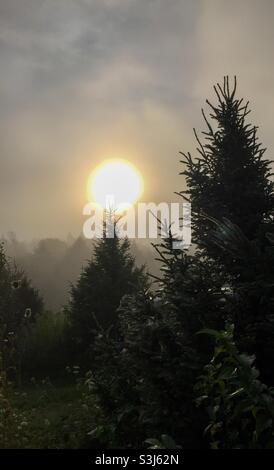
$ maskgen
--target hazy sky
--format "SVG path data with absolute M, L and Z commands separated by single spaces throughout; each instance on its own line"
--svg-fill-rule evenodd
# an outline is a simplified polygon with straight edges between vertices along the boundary
M 192 127 L 203 128 L 200 110 L 207 97 L 212 98 L 212 85 L 226 74 L 238 76 L 238 93 L 250 100 L 253 111 L 250 119 L 260 126 L 260 137 L 268 148 L 268 157 L 272 159 L 274 144 L 274 123 L 272 115 L 274 104 L 274 68 L 273 64 L 274 24 L 274 0 L 26 0 L 0 0 L 0 144 L 1 148 L 0 195 L 0 235 L 12 230 L 21 238 L 56 236 L 65 237 L 69 231 L 79 235 L 83 224 L 82 207 L 86 200 L 86 183 L 90 171 L 105 158 L 120 156 L 132 161 L 143 174 L 145 181 L 144 201 L 174 200 L 173 191 L 181 189 L 183 182 L 179 175 L 179 150 L 194 150 Z

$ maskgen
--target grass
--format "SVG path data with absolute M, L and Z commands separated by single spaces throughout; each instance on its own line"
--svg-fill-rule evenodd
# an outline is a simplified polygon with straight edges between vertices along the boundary
M 85 441 L 92 425 L 88 411 L 89 409 L 85 401 L 85 391 L 83 385 L 77 385 L 72 383 L 58 384 L 53 385 L 47 380 L 40 382 L 33 381 L 21 388 L 12 390 L 11 397 L 11 403 L 13 408 L 17 415 L 21 417 L 19 424 L 19 431 L 24 431 L 24 448 L 76 448 L 85 447 Z

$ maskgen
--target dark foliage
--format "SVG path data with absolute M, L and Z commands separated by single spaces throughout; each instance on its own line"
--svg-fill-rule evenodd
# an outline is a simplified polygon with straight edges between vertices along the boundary
M 190 154 L 185 155 L 187 190 L 194 214 L 193 227 L 197 249 L 194 255 L 173 248 L 173 238 L 171 232 L 161 244 L 155 246 L 162 272 L 155 298 L 148 293 L 125 297 L 119 309 L 119 336 L 114 337 L 110 331 L 97 335 L 94 348 L 92 370 L 95 389 L 106 418 L 104 429 L 110 429 L 109 441 L 111 445 L 138 446 L 167 434 L 184 448 L 202 446 L 202 431 L 205 415 L 193 409 L 193 390 L 198 377 L 208 362 L 206 370 L 212 374 L 201 376 L 200 387 L 208 388 L 207 407 L 216 411 L 216 420 L 209 424 L 212 447 L 224 447 L 243 446 L 268 446 L 267 439 L 259 433 L 257 441 L 253 434 L 256 425 L 248 415 L 247 428 L 240 426 L 241 413 L 228 417 L 229 413 L 235 411 L 228 397 L 243 383 L 258 392 L 250 406 L 256 407 L 259 391 L 269 394 L 268 388 L 256 380 L 249 360 L 247 370 L 239 369 L 239 374 L 227 376 L 227 396 L 222 403 L 222 392 L 218 372 L 225 370 L 229 362 L 237 361 L 237 347 L 232 351 L 232 338 L 222 356 L 215 347 L 216 364 L 209 362 L 213 352 L 212 337 L 197 334 L 200 329 L 207 328 L 222 331 L 226 319 L 235 322 L 235 336 L 239 350 L 258 354 L 257 362 L 264 378 L 267 370 L 272 375 L 271 330 L 272 296 L 271 292 L 273 276 L 271 240 L 265 236 L 272 226 L 273 196 L 273 184 L 270 180 L 269 161 L 262 159 L 264 152 L 257 140 L 257 129 L 245 123 L 248 107 L 235 97 L 236 87 L 230 92 L 227 77 L 222 88 L 219 84 L 215 89 L 219 104 L 212 107 L 211 117 L 217 124 L 216 131 L 205 117 L 208 128 L 205 147 L 199 143 L 200 158 L 194 162 Z M 229 430 L 221 430 L 216 442 L 212 439 L 220 426 L 216 405 L 220 406 L 220 415 Z
M 133 297 L 124 297 L 119 313 L 120 339 L 115 339 L 109 334 L 99 334 L 96 339 L 93 358 L 92 374 L 94 389 L 100 398 L 100 403 L 106 417 L 106 423 L 111 423 L 111 437 L 108 445 L 127 447 L 141 447 L 147 439 L 153 437 L 159 439 L 164 432 L 187 447 L 192 447 L 202 440 L 200 429 L 205 415 L 196 409 L 192 400 L 193 388 L 199 367 L 199 360 L 191 344 L 185 336 L 175 310 L 169 304 L 161 304 L 147 292 Z
M 274 415 L 274 389 L 266 386 L 259 379 L 259 373 L 254 366 L 254 357 L 239 352 L 233 338 L 233 326 L 227 324 L 225 331 L 205 330 L 203 332 L 215 338 L 215 346 L 213 358 L 205 368 L 194 389 L 198 395 L 197 404 L 206 408 L 209 418 L 209 423 L 205 430 L 205 434 L 209 435 L 211 448 L 218 449 L 250 449 L 263 448 L 274 449 L 273 423 Z
M 270 233 L 266 233 L 266 240 L 264 248 L 257 239 L 250 241 L 237 226 L 225 219 L 221 222 L 214 221 L 215 228 L 211 235 L 211 245 L 215 244 L 221 252 L 226 253 L 235 260 L 230 285 L 226 308 L 235 325 L 235 337 L 240 350 L 256 355 L 256 364 L 264 381 L 268 384 L 274 385 L 274 372 L 273 368 L 274 358 L 274 317 L 273 313 L 274 301 L 273 289 L 274 283 L 274 242 L 273 237 Z
M 274 377 L 270 365 L 274 357 L 274 348 L 270 348 L 274 342 L 272 313 L 273 309 L 273 300 L 272 289 L 274 277 L 273 265 L 273 250 L 268 234 L 274 230 L 273 224 L 274 196 L 271 178 L 270 161 L 264 158 L 264 150 L 258 141 L 257 127 L 250 125 L 246 118 L 249 113 L 248 104 L 236 97 L 236 79 L 232 90 L 230 90 L 228 77 L 225 77 L 223 86 L 218 85 L 214 87 L 218 101 L 215 106 L 207 101 L 211 109 L 210 120 L 203 114 L 208 128 L 204 134 L 206 141 L 203 146 L 197 135 L 199 158 L 193 160 L 190 154 L 185 155 L 185 174 L 188 187 L 186 193 L 191 200 L 193 213 L 193 232 L 199 248 L 206 259 L 211 259 L 223 272 L 225 279 L 224 287 L 230 295 L 226 297 L 228 301 L 225 310 L 227 318 L 233 318 L 237 343 L 241 350 L 256 354 L 258 366 L 265 382 L 273 384 Z
M 14 376 L 21 375 L 21 361 L 27 335 L 30 327 L 36 320 L 43 310 L 43 301 L 37 290 L 34 289 L 25 274 L 7 260 L 3 246 L 0 244 L 0 331 L 2 359 L 5 365 L 5 371 L 10 375 Z
M 208 216 L 220 220 L 225 217 L 238 226 L 248 238 L 252 239 L 258 236 L 261 231 L 273 226 L 273 212 L 274 204 L 273 183 L 270 179 L 271 174 L 270 161 L 263 158 L 265 150 L 258 141 L 257 127 L 250 125 L 246 119 L 249 113 L 248 103 L 244 103 L 243 99 L 236 98 L 236 79 L 232 90 L 230 90 L 228 77 L 225 77 L 223 86 L 218 85 L 214 87 L 218 102 L 214 105 L 207 101 L 211 109 L 210 117 L 211 121 L 203 114 L 208 129 L 204 133 L 206 143 L 202 143 L 195 132 L 198 143 L 199 156 L 195 161 L 190 154 L 183 154 L 185 169 L 182 173 L 186 178 L 187 190 L 182 193 L 187 195 L 191 200 L 193 215 L 192 221 L 195 239 L 199 243 L 203 243 L 208 237 L 212 224 Z M 215 250 L 212 254 L 216 257 L 220 254 Z
M 116 234 L 113 238 L 108 238 L 104 230 L 104 237 L 97 242 L 95 247 L 93 256 L 88 264 L 83 270 L 76 285 L 71 288 L 71 299 L 68 308 L 69 321 L 71 326 L 70 331 L 78 352 L 85 354 L 89 349 L 93 341 L 94 333 L 98 327 L 106 329 L 114 325 L 117 320 L 117 309 L 123 296 L 138 291 L 145 283 L 144 269 L 136 267 L 134 258 L 130 253 L 130 244 L 128 239 L 119 239 Z

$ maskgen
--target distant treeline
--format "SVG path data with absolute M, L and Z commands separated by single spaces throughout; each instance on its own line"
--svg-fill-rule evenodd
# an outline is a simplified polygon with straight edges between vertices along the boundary
M 29 278 L 33 279 L 33 283 L 43 296 L 45 304 L 45 308 L 54 311 L 58 310 L 67 303 L 69 295 L 70 285 L 76 281 L 81 271 L 82 267 L 86 265 L 92 254 L 94 247 L 94 240 L 87 240 L 81 236 L 75 238 L 71 235 L 67 236 L 67 240 L 63 240 L 56 238 L 47 238 L 30 242 L 23 241 L 19 241 L 15 233 L 11 232 L 6 235 L 1 237 L 0 241 L 4 242 L 5 250 L 8 257 L 15 260 L 17 265 L 25 271 Z M 149 240 L 134 240 L 131 244 L 132 254 L 135 256 L 137 265 L 146 264 L 149 271 L 154 274 L 158 274 L 159 267 L 157 262 L 155 262 L 155 254 L 153 249 Z

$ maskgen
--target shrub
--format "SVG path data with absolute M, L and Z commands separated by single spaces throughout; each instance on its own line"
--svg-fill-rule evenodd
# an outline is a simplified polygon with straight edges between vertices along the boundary
M 205 330 L 203 332 L 215 337 L 215 348 L 213 357 L 210 363 L 205 366 L 203 375 L 201 375 L 196 386 L 197 404 L 204 407 L 207 411 L 209 418 L 209 422 L 204 432 L 209 436 L 211 448 L 225 449 L 238 448 L 274 448 L 273 420 L 274 416 L 274 389 L 268 387 L 258 379 L 259 373 L 253 364 L 256 357 L 245 354 L 240 354 L 233 340 L 233 326 L 227 324 L 225 331 Z
M 162 434 L 169 435 L 185 447 L 192 447 L 201 437 L 199 432 L 202 413 L 196 409 L 192 400 L 193 387 L 199 366 L 199 362 L 190 344 L 187 342 L 176 314 L 169 305 L 161 305 L 148 293 L 139 293 L 136 297 L 125 296 L 119 310 L 119 336 L 112 335 L 111 331 L 98 332 L 94 346 L 92 358 L 92 377 L 94 388 L 105 417 L 105 426 L 110 432 L 110 445 L 128 447 L 141 447 L 148 438 L 160 439 Z

